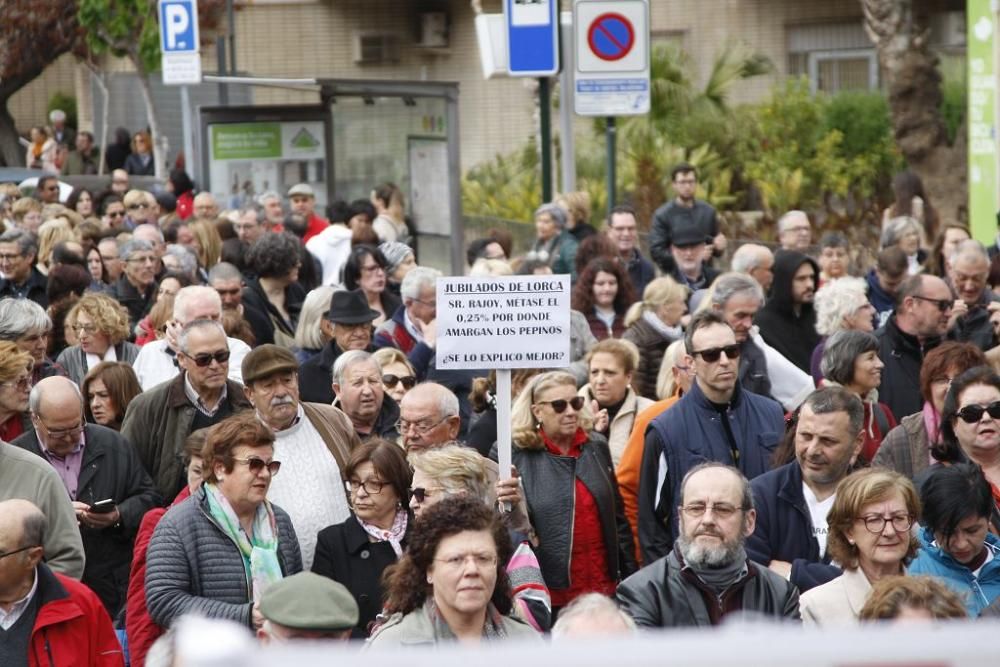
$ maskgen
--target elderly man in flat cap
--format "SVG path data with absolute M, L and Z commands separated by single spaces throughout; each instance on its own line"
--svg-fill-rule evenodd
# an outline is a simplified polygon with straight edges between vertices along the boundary
M 260 602 L 260 612 L 266 618 L 256 634 L 262 644 L 277 643 L 299 639 L 314 640 L 330 639 L 346 641 L 350 639 L 351 632 L 358 620 L 359 610 L 354 598 L 344 586 L 326 577 L 306 571 L 285 578 L 267 589 Z
M 300 401 L 299 389 L 299 363 L 288 349 L 272 344 L 257 346 L 246 356 L 242 365 L 245 396 L 255 409 L 259 419 L 275 433 L 274 458 L 282 462 L 281 475 L 273 478 L 268 495 L 269 499 L 284 509 L 290 516 L 298 538 L 305 570 L 311 567 L 318 533 L 325 527 L 345 521 L 351 514 L 341 473 L 345 468 L 350 453 L 360 442 L 352 423 L 342 411 L 330 405 Z

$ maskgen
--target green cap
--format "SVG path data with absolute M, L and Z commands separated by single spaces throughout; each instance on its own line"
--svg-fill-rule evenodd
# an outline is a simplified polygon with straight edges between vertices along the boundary
M 260 601 L 260 612 L 267 619 L 282 626 L 298 630 L 321 631 L 334 631 L 351 629 L 358 623 L 359 609 L 352 595 L 343 585 L 326 577 L 306 571 L 285 578 L 267 588 Z

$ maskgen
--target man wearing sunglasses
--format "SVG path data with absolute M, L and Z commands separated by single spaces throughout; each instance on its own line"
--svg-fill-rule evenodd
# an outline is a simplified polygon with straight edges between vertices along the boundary
M 100 207 L 100 211 L 102 218 L 102 226 L 106 229 L 117 231 L 125 231 L 124 227 L 126 212 L 124 204 L 120 196 L 113 194 L 108 194 L 101 200 Z
M 173 380 L 161 383 L 137 396 L 129 405 L 123 423 L 121 433 L 135 447 L 143 466 L 154 482 L 162 499 L 173 499 L 185 484 L 186 479 L 181 457 L 185 440 L 193 431 L 212 426 L 240 411 L 251 407 L 240 383 L 228 378 L 231 355 L 224 329 L 217 320 L 197 319 L 185 325 L 178 339 L 177 362 L 182 370 Z M 217 299 L 213 290 L 204 287 Z
M 948 334 L 948 339 L 972 343 L 984 351 L 994 348 L 997 342 L 990 317 L 1000 309 L 1000 303 L 988 285 L 990 262 L 986 251 L 978 241 L 970 240 L 962 242 L 948 260 L 948 281 L 957 297 L 952 308 Z
M 920 391 L 920 371 L 924 355 L 938 345 L 948 328 L 954 299 L 951 289 L 943 279 L 927 274 L 918 274 L 905 280 L 897 291 L 897 307 L 884 325 L 874 333 L 879 342 L 878 356 L 884 363 L 881 384 L 878 389 L 879 400 L 887 404 L 897 419 L 920 412 L 924 403 Z
M 144 223 L 157 222 L 153 216 L 153 207 L 155 201 L 151 194 L 142 190 L 133 189 L 127 192 L 123 200 L 127 215 L 125 223 L 126 229 L 134 229 Z
M 783 410 L 777 402 L 742 389 L 738 381 L 738 367 L 741 348 L 732 329 L 717 310 L 704 310 L 693 317 L 685 335 L 687 364 L 693 367 L 695 378 L 690 390 L 669 410 L 653 419 L 647 428 L 639 484 L 638 534 L 644 562 L 649 563 L 669 553 L 677 536 L 677 508 L 680 503 L 680 484 L 687 472 L 700 462 L 715 461 L 734 466 L 750 479 L 769 471 L 771 455 L 784 430 Z
M 161 502 L 132 445 L 118 433 L 108 428 L 85 422 L 83 398 L 77 385 L 67 378 L 55 376 L 41 380 L 32 390 L 29 399 L 33 429 L 14 440 L 12 444 L 40 457 L 56 470 L 75 511 L 83 543 L 86 565 L 82 579 L 99 597 L 110 615 L 115 617 L 124 605 L 128 571 L 132 557 L 132 542 L 144 514 Z
M 275 435 L 274 458 L 282 462 L 281 475 L 272 478 L 267 498 L 281 507 L 289 514 L 299 542 L 304 569 L 311 569 L 318 534 L 325 527 L 344 522 L 351 514 L 345 487 L 340 481 L 351 451 L 361 443 L 348 417 L 339 409 L 327 404 L 301 402 L 298 387 L 298 362 L 293 354 L 285 348 L 271 344 L 258 346 L 246 356 L 242 364 L 245 396 L 254 408 L 259 419 L 271 429 Z

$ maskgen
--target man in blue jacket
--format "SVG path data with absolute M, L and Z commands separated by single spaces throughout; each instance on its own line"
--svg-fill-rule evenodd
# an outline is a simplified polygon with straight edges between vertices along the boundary
M 751 483 L 757 509 L 757 528 L 747 541 L 746 549 L 751 559 L 786 577 L 803 592 L 831 580 L 840 574 L 840 570 L 830 564 L 826 554 L 827 514 L 834 501 L 837 484 L 852 470 L 864 441 L 863 425 L 864 407 L 856 395 L 840 387 L 827 387 L 813 392 L 801 407 L 795 433 L 795 460 L 755 479 Z
M 741 348 L 732 329 L 719 312 L 711 309 L 695 314 L 685 335 L 686 364 L 694 369 L 695 380 L 690 391 L 674 406 L 654 419 L 646 430 L 642 465 L 640 473 L 638 531 L 644 562 L 650 563 L 669 553 L 678 534 L 677 508 L 680 503 L 680 484 L 687 472 L 698 464 L 713 461 L 734 466 L 750 480 L 770 469 L 770 458 L 784 428 L 782 408 L 775 401 L 742 389 L 738 382 L 738 367 Z

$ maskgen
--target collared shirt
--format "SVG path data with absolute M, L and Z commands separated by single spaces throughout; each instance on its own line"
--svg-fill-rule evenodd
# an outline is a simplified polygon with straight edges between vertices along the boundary
M 403 310 L 403 320 L 404 326 L 407 331 L 413 338 L 416 344 L 424 342 L 424 338 L 421 332 L 417 329 L 409 315 L 408 311 L 405 307 Z
M 22 598 L 14 603 L 9 611 L 5 611 L 0 606 L 0 628 L 6 631 L 10 629 L 18 620 L 22 615 L 35 594 L 38 586 L 37 568 L 33 573 L 33 583 L 28 593 Z
M 60 456 L 51 451 L 42 441 L 41 435 L 36 431 L 42 453 L 54 468 L 62 481 L 72 501 L 77 499 L 78 481 L 82 465 L 83 453 L 85 446 L 85 432 L 81 431 L 78 442 L 72 451 L 64 456 Z
M 214 406 L 207 406 L 201 399 L 198 393 L 190 382 L 189 374 L 184 374 L 184 388 L 185 394 L 189 401 L 204 415 L 210 417 L 214 416 L 218 411 L 226 399 L 228 386 L 227 384 L 223 384 L 221 393 L 218 400 Z

